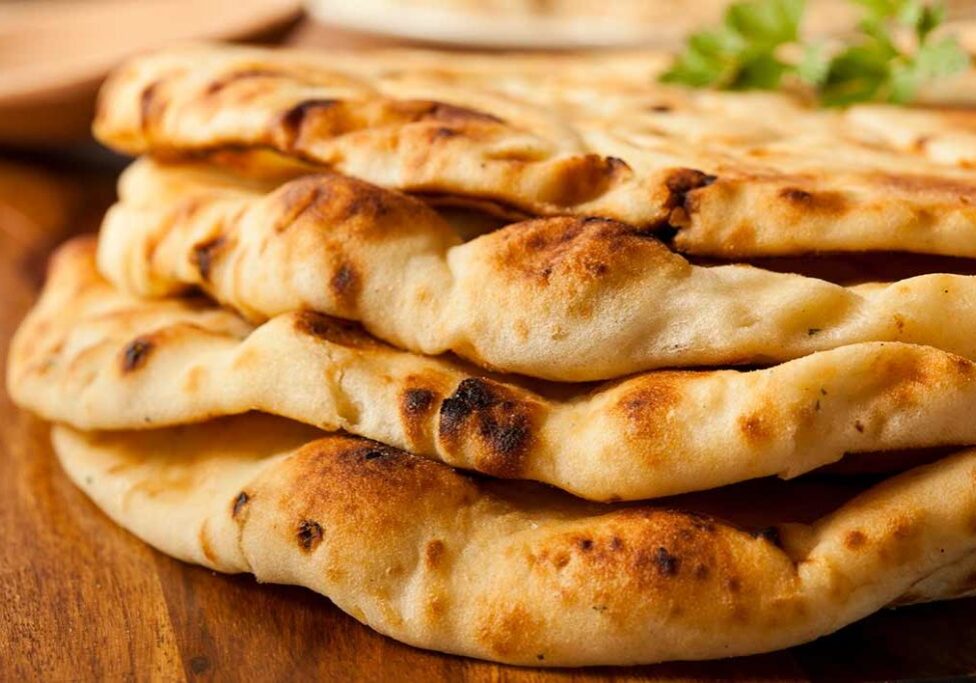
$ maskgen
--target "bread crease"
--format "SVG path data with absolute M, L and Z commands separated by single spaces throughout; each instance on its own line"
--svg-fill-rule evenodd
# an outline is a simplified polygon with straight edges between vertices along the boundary
M 361 322 L 370 333 L 401 348 L 432 355 L 450 351 L 489 368 L 561 381 L 605 379 L 654 368 L 772 363 L 867 340 L 928 344 L 976 360 L 976 276 L 927 274 L 896 282 L 843 287 L 823 280 L 740 265 L 696 266 L 638 228 L 603 219 L 559 217 L 516 223 L 464 243 L 446 220 L 415 199 L 336 174 L 307 175 L 264 192 L 202 166 L 164 166 L 144 159 L 132 167 L 120 183 L 121 202 L 108 212 L 99 240 L 99 268 L 117 287 L 140 296 L 165 296 L 196 286 L 254 321 L 306 309 Z
M 379 342 L 350 323 L 307 311 L 283 314 L 254 329 L 231 312 L 197 300 L 138 300 L 114 290 L 95 272 L 91 239 L 71 243 L 55 256 L 43 296 L 13 340 L 8 373 L 9 392 L 17 403 L 51 420 L 90 430 L 155 428 L 254 410 L 277 414 L 326 429 L 342 429 L 457 466 L 500 477 L 540 480 L 593 500 L 639 499 L 714 487 L 766 475 L 792 477 L 842 458 L 846 453 L 975 444 L 976 366 L 969 361 L 933 348 L 895 343 L 867 343 L 843 347 L 763 370 L 654 371 L 590 388 L 530 387 L 518 379 L 484 373 L 461 362 L 403 352 Z
M 118 70 L 102 91 L 95 131 L 100 140 L 125 153 L 188 156 L 227 152 L 260 157 L 244 165 L 258 175 L 280 165 L 266 151 L 305 166 L 334 169 L 385 187 L 492 203 L 536 215 L 596 215 L 663 232 L 676 231 L 675 246 L 689 253 L 735 258 L 829 251 L 893 250 L 976 257 L 976 184 L 969 169 L 976 160 L 976 114 L 970 109 L 941 106 L 937 100 L 920 109 L 869 104 L 842 111 L 818 109 L 784 94 L 715 92 L 660 85 L 655 78 L 669 61 L 659 52 L 569 56 L 471 56 L 416 52 L 314 53 L 199 46 L 178 48 L 136 58 Z

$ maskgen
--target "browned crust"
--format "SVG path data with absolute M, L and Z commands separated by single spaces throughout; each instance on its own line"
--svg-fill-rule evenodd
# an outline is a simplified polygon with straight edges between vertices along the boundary
M 534 443 L 544 411 L 542 402 L 527 392 L 520 392 L 513 387 L 482 378 L 472 377 L 462 381 L 450 396 L 441 403 L 438 426 L 438 443 L 445 453 L 472 461 L 478 470 L 496 476 L 515 478 L 524 475 L 525 461 L 535 447 Z
M 976 508 L 976 451 L 967 451 L 876 485 L 810 524 L 786 523 L 767 526 L 783 516 L 764 500 L 735 500 L 728 512 L 758 519 L 744 528 L 700 512 L 709 497 L 671 500 L 668 506 L 595 506 L 543 488 L 473 478 L 441 464 L 360 438 L 333 434 L 284 451 L 272 439 L 267 446 L 274 459 L 234 454 L 235 443 L 248 444 L 258 432 L 285 430 L 286 422 L 251 416 L 187 429 L 181 442 L 158 433 L 93 435 L 58 428 L 54 439 L 65 468 L 109 513 L 164 550 L 186 552 L 186 540 L 193 540 L 191 559 L 225 571 L 252 571 L 260 580 L 303 584 L 330 597 L 337 605 L 382 632 L 420 646 L 521 664 L 576 665 L 713 657 L 783 648 L 828 632 L 913 593 L 932 574 L 951 568 L 949 594 L 965 584 L 967 561 L 975 549 L 971 526 Z M 200 519 L 188 529 L 172 530 L 151 522 L 168 505 L 187 505 Z M 216 462 L 238 481 L 202 492 L 193 486 L 196 474 L 213 473 Z M 176 476 L 187 483 L 164 502 L 143 482 Z M 122 515 L 111 483 L 131 484 Z M 239 506 L 242 489 L 248 492 L 242 515 Z M 99 486 L 84 477 L 96 472 Z M 242 464 L 254 474 L 242 478 Z
M 976 392 L 976 368 L 972 361 L 927 347 L 881 343 L 843 347 L 771 368 L 744 372 L 722 370 L 650 372 L 568 393 L 529 387 L 514 377 L 489 376 L 446 358 L 432 358 L 400 351 L 372 338 L 356 323 L 309 311 L 293 311 L 254 329 L 231 312 L 196 300 L 135 300 L 115 291 L 95 273 L 91 239 L 69 244 L 55 256 L 49 285 L 12 344 L 8 381 L 13 399 L 52 420 L 97 430 L 154 427 L 261 409 L 317 426 L 352 430 L 455 465 L 500 477 L 537 479 L 598 500 L 635 499 L 709 487 L 774 474 L 794 476 L 856 452 L 916 449 L 976 442 L 976 431 L 968 418 Z M 541 233 L 540 263 L 551 264 L 550 280 L 575 267 L 559 230 L 543 222 L 512 238 L 514 244 L 536 241 Z M 663 249 L 656 240 L 630 236 L 624 226 L 611 222 L 566 220 L 573 240 L 586 239 L 586 230 L 608 231 L 627 253 Z M 886 463 L 888 455 L 875 454 L 873 460 Z M 595 277 L 614 277 L 614 270 Z
M 184 155 L 270 149 L 303 163 L 338 169 L 392 187 L 538 215 L 597 215 L 656 230 L 689 253 L 726 257 L 888 249 L 976 256 L 969 244 L 976 233 L 976 186 L 961 169 L 973 163 L 974 112 L 936 107 L 906 111 L 902 117 L 857 109 L 850 115 L 812 109 L 792 98 L 728 93 L 698 97 L 682 89 L 654 85 L 654 67 L 615 69 L 611 58 L 601 79 L 598 62 L 588 57 L 552 58 L 552 74 L 521 57 L 457 58 L 448 65 L 419 56 L 378 55 L 325 61 L 298 54 L 200 48 L 146 56 L 118 72 L 103 90 L 95 130 L 104 141 L 130 152 Z M 534 80 L 548 77 L 557 85 L 533 89 Z M 958 141 L 957 161 L 942 151 Z M 604 141 L 607 129 L 615 132 L 613 145 Z M 508 90 L 495 80 L 522 85 Z M 403 92 L 401 78 L 415 84 Z

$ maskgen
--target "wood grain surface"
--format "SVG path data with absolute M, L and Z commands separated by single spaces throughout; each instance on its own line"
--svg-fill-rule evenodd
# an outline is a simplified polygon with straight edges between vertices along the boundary
M 248 576 L 224 576 L 162 556 L 110 522 L 63 475 L 50 450 L 47 425 L 15 408 L 4 393 L 0 398 L 0 526 L 4 548 L 0 556 L 0 680 L 251 680 L 414 680 L 494 681 L 593 680 L 851 680 L 940 677 L 976 672 L 976 600 L 913 607 L 879 614 L 812 644 L 781 653 L 725 661 L 620 669 L 558 671 L 522 670 L 416 650 L 379 636 L 334 608 L 328 600 L 303 589 L 258 584 Z M 35 296 L 49 250 L 69 234 L 96 227 L 100 211 L 111 200 L 112 175 L 83 168 L 52 174 L 33 166 L 0 164 L 0 355 L 4 365 L 8 340 Z

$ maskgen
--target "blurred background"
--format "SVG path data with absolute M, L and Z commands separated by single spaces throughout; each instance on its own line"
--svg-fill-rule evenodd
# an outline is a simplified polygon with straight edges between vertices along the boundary
M 678 45 L 690 31 L 719 21 L 728 0 L 307 0 L 0 0 L 0 249 L 32 243 L 45 249 L 67 233 L 95 225 L 101 208 L 111 201 L 115 177 L 125 161 L 97 147 L 88 134 L 98 88 L 108 71 L 130 55 L 176 42 L 214 40 L 284 44 L 317 50 L 354 49 L 378 46 L 424 46 L 455 50 L 547 50 L 626 49 L 643 46 L 669 49 Z M 858 12 L 850 0 L 809 0 L 804 30 L 811 35 L 830 36 L 852 29 Z M 976 39 L 968 20 L 976 15 L 976 0 L 949 0 L 948 7 L 958 35 L 973 49 Z M 27 257 L 41 263 L 42 256 Z
M 379 45 L 422 45 L 453 49 L 508 49 L 551 50 L 677 46 L 693 29 L 718 22 L 729 0 L 308 0 L 29 0 L 0 0 L 0 144 L 24 148 L 54 148 L 86 139 L 98 85 L 110 69 L 129 55 L 178 41 L 225 40 L 282 43 L 320 49 L 352 48 Z M 858 9 L 850 0 L 809 0 L 804 29 L 815 36 L 843 33 L 855 24 Z M 949 13 L 958 23 L 974 13 L 976 0 L 949 0 Z

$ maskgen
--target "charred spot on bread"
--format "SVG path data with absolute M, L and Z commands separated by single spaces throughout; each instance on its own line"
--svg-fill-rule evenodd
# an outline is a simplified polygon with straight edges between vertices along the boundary
M 201 278 L 205 281 L 209 280 L 214 262 L 221 249 L 226 243 L 226 237 L 222 235 L 196 244 L 192 248 L 192 262 L 199 274 Z
M 475 449 L 478 470 L 497 476 L 514 477 L 521 472 L 533 438 L 533 408 L 528 401 L 520 400 L 510 388 L 482 378 L 467 378 L 459 384 L 453 394 L 441 403 L 439 433 L 442 444 L 450 450 Z
M 679 571 L 681 562 L 679 558 L 671 553 L 664 547 L 658 547 L 654 554 L 654 560 L 661 574 L 667 576 L 675 576 Z
M 250 500 L 249 494 L 245 491 L 241 491 L 235 498 L 232 505 L 232 517 L 237 518 L 242 512 Z
M 123 348 L 121 356 L 121 368 L 123 372 L 131 372 L 144 366 L 150 354 L 154 348 L 152 340 L 145 336 L 141 336 L 132 340 Z
M 321 542 L 323 537 L 323 530 L 320 524 L 314 520 L 302 519 L 298 524 L 296 532 L 296 536 L 299 547 L 305 552 L 310 552 L 316 548 Z

